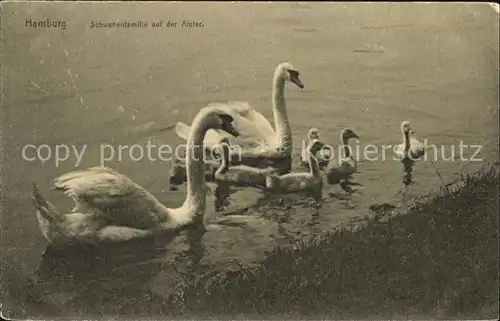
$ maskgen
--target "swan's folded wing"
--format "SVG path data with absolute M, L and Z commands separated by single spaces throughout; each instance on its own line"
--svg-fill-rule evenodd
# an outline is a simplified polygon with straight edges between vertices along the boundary
M 231 145 L 237 145 L 245 149 L 259 147 L 265 144 L 273 146 L 276 142 L 276 135 L 274 130 L 267 119 L 255 110 L 246 102 L 230 102 L 226 103 L 211 103 L 207 107 L 218 109 L 223 112 L 233 117 L 233 125 L 240 134 L 238 137 L 234 137 L 224 131 L 211 129 L 205 135 L 204 143 L 207 148 L 212 148 L 218 145 L 222 138 L 227 138 Z M 186 140 L 189 134 L 190 126 L 180 122 L 176 126 L 175 131 L 178 136 Z
M 93 167 L 88 169 L 73 171 L 62 175 L 53 180 L 53 185 L 55 190 L 61 190 L 68 196 L 96 206 L 96 208 L 104 208 L 113 207 L 117 201 L 118 203 L 121 198 L 134 192 L 133 184 L 129 179 L 114 171 L 105 167 Z
M 233 117 L 233 123 L 236 129 L 240 132 L 240 136 L 238 140 L 249 143 L 257 143 L 262 141 L 275 144 L 276 135 L 275 131 L 267 119 L 260 113 L 253 108 L 246 102 L 233 101 L 235 102 L 219 103 L 215 103 L 209 104 L 209 107 L 217 108 L 225 112 Z
M 233 136 L 223 131 L 219 130 L 209 129 L 205 135 L 204 142 L 205 147 L 211 149 L 215 148 L 220 143 L 221 139 L 225 137 L 230 141 L 232 140 Z M 182 122 L 177 122 L 175 129 L 176 134 L 182 139 L 187 140 L 189 135 L 190 126 Z
M 151 194 L 125 176 L 109 168 L 103 167 L 93 167 L 88 169 L 69 172 L 58 177 L 53 182 L 54 189 L 62 191 L 68 196 L 74 199 L 76 203 L 74 211 L 98 213 L 121 224 L 131 226 L 138 228 L 146 228 L 153 225 L 160 219 L 157 215 L 158 202 Z
M 410 139 L 410 146 L 414 147 L 420 150 L 425 150 L 425 147 L 423 143 L 417 139 L 412 137 Z

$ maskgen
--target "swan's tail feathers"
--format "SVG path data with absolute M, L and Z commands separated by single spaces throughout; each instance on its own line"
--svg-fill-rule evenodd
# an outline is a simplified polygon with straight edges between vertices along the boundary
M 178 121 L 175 127 L 175 131 L 178 136 L 183 139 L 186 140 L 188 139 L 190 128 L 191 127 L 186 124 Z
M 40 214 L 42 216 L 46 219 L 52 224 L 56 226 L 60 226 L 60 224 L 63 220 L 63 217 L 57 211 L 53 205 L 44 199 L 40 193 L 37 185 L 33 182 L 32 198 L 33 196 L 33 204 Z

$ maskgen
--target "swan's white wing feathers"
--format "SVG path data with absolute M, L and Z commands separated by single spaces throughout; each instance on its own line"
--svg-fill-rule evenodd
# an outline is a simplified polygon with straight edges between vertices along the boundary
M 262 146 L 263 142 L 271 146 L 275 145 L 276 136 L 275 132 L 267 119 L 245 102 L 239 102 L 220 103 L 210 103 L 207 107 L 217 109 L 233 117 L 233 125 L 240 134 L 240 137 L 234 137 L 224 131 L 211 129 L 205 135 L 204 143 L 207 148 L 212 148 L 219 144 L 220 140 L 225 137 L 229 140 L 230 144 L 234 145 L 238 145 L 244 148 L 252 148 Z M 175 130 L 178 136 L 186 140 L 188 136 L 190 128 L 188 125 L 179 122 L 176 126 Z
M 99 213 L 104 217 L 114 220 L 117 223 L 138 228 L 147 228 L 157 223 L 160 219 L 157 212 L 159 204 L 157 200 L 148 192 L 125 176 L 109 168 L 103 167 L 92 167 L 87 169 L 70 172 L 57 177 L 53 182 L 54 189 L 63 191 L 68 196 L 74 199 L 76 204 L 74 211 Z
M 204 144 L 205 148 L 212 149 L 216 147 L 220 142 L 223 137 L 227 138 L 230 142 L 233 140 L 233 136 L 223 131 L 211 129 L 206 132 L 204 140 Z M 177 122 L 175 129 L 176 134 L 182 139 L 187 140 L 188 136 L 189 136 L 190 126 L 182 122 Z
M 411 152 L 414 158 L 418 158 L 424 155 L 425 153 L 425 148 L 423 144 L 418 140 L 414 138 L 410 138 L 410 144 Z
M 418 140 L 412 137 L 410 139 L 410 146 L 409 151 L 414 159 L 415 159 L 419 158 L 425 154 L 426 149 L 424 145 Z M 400 158 L 404 158 L 405 156 L 405 147 L 404 143 L 396 146 L 395 145 L 394 151 L 397 157 Z
M 211 104 L 211 106 L 222 109 L 232 116 L 238 121 L 241 117 L 244 121 L 243 120 L 241 124 L 244 130 L 247 130 L 260 137 L 266 139 L 273 138 L 276 134 L 274 129 L 267 118 L 266 118 L 260 113 L 252 107 L 246 102 L 230 102 L 226 103 L 215 103 Z
M 423 143 L 418 140 L 418 139 L 411 137 L 410 140 L 410 146 L 414 147 L 418 149 L 422 149 L 423 151 L 424 147 Z
M 254 146 L 262 141 L 264 141 L 270 144 L 274 144 L 276 139 L 276 135 L 275 131 L 267 119 L 260 113 L 250 106 L 247 102 L 233 101 L 234 102 L 220 103 L 212 103 L 208 105 L 210 107 L 219 109 L 233 117 L 233 124 L 240 134 L 239 139 L 235 139 L 235 141 L 240 141 L 241 144 L 252 145 Z
M 93 167 L 83 170 L 73 171 L 62 175 L 53 180 L 54 189 L 63 191 L 67 196 L 86 200 L 87 199 L 91 200 L 102 199 L 105 203 L 108 202 L 110 207 L 119 200 L 115 196 L 126 196 L 133 192 L 135 184 L 126 177 L 116 172 L 109 168 L 103 167 Z

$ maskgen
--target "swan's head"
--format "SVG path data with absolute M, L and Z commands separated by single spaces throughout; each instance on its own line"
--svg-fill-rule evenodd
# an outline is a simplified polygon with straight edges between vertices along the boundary
M 411 134 L 413 134 L 414 133 L 411 127 L 410 121 L 403 121 L 401 124 L 401 131 L 406 134 L 406 133 Z
M 311 128 L 308 133 L 308 136 L 309 140 L 319 139 L 319 130 L 316 128 Z
M 276 70 L 280 77 L 282 77 L 285 81 L 289 81 L 293 83 L 302 89 L 304 86 L 301 81 L 299 77 L 300 75 L 299 71 L 293 67 L 290 63 L 284 62 L 286 63 L 283 63 L 279 64 Z
M 344 140 L 348 140 L 354 138 L 359 140 L 360 139 L 358 135 L 352 130 L 348 128 L 345 128 L 342 132 L 342 137 Z
M 204 112 L 202 112 L 203 121 L 208 128 L 211 129 L 222 130 L 235 137 L 237 137 L 241 134 L 234 128 L 233 123 L 233 117 L 229 115 L 225 112 L 217 108 L 210 107 L 206 107 Z

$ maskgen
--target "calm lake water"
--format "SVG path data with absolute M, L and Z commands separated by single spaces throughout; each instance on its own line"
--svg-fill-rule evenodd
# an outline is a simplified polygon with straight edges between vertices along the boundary
M 276 245 L 292 246 L 298 241 L 314 237 L 366 215 L 371 204 L 390 203 L 398 207 L 443 185 L 437 169 L 446 183 L 457 180 L 460 170 L 471 171 L 498 160 L 498 121 L 499 69 L 498 16 L 487 4 L 368 4 L 364 3 L 268 4 L 165 3 L 149 4 L 63 4 L 11 3 L 2 6 L 2 201 L 2 261 L 6 284 L 14 271 L 32 278 L 49 299 L 60 304 L 91 300 L 91 293 L 114 293 L 119 289 L 134 289 L 139 297 L 145 288 L 165 296 L 186 276 L 237 267 L 236 262 L 249 265 L 257 263 Z M 30 196 L 31 182 L 39 183 L 42 194 L 60 208 L 69 210 L 72 202 L 50 188 L 51 179 L 73 169 L 77 159 L 74 154 L 56 167 L 54 156 L 45 162 L 24 160 L 21 153 L 23 145 L 64 144 L 80 149 L 87 145 L 80 168 L 100 164 L 100 145 L 163 144 L 175 146 L 183 142 L 170 130 L 162 130 L 180 120 L 189 124 L 199 109 L 211 101 L 246 100 L 271 120 L 271 79 L 276 64 L 287 60 L 300 71 L 304 90 L 287 84 L 286 95 L 296 151 L 294 171 L 300 171 L 298 154 L 309 127 L 317 127 L 324 142 L 337 146 L 341 129 L 348 126 L 359 135 L 360 172 L 354 180 L 364 185 L 350 198 L 331 197 L 330 193 L 342 194 L 338 186 L 325 186 L 325 203 L 320 209 L 311 209 L 311 199 L 287 194 L 282 201 L 264 196 L 258 189 L 235 189 L 227 211 L 240 217 L 226 216 L 227 224 L 213 224 L 226 213 L 215 213 L 211 194 L 207 211 L 208 232 L 202 235 L 183 232 L 175 236 L 96 252 L 54 252 L 39 231 Z M 418 138 L 443 148 L 447 160 L 419 162 L 413 170 L 413 184 L 404 186 L 402 166 L 388 152 L 386 160 L 368 161 L 360 155 L 367 144 L 378 146 L 401 143 L 400 122 L 409 119 Z M 184 189 L 174 192 L 168 190 L 169 163 L 149 160 L 135 161 L 127 153 L 105 163 L 141 185 L 170 207 L 180 206 L 184 199 Z M 204 28 L 89 28 L 92 20 L 166 21 L 201 20 Z M 481 145 L 480 162 L 465 163 L 459 159 L 450 160 L 453 147 L 458 158 L 460 145 Z M 67 30 L 25 28 L 28 19 L 66 19 Z M 463 155 L 470 158 L 476 148 L 465 147 Z

